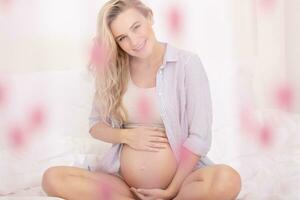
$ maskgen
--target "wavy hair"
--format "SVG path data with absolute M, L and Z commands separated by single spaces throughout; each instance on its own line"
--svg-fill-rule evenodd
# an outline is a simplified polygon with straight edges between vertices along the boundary
M 95 79 L 95 101 L 102 117 L 106 121 L 112 119 L 116 120 L 122 124 L 126 121 L 128 116 L 126 110 L 122 104 L 122 98 L 127 89 L 129 77 L 129 55 L 118 45 L 113 36 L 110 27 L 111 23 L 117 18 L 119 14 L 128 9 L 133 8 L 137 9 L 140 13 L 146 17 L 153 14 L 151 9 L 146 6 L 139 0 L 110 0 L 105 3 L 99 12 L 97 20 L 97 32 L 96 37 L 94 40 L 95 44 L 101 47 L 102 51 L 96 51 L 95 54 L 103 54 L 94 56 L 101 57 L 101 62 L 91 62 L 89 66 Z

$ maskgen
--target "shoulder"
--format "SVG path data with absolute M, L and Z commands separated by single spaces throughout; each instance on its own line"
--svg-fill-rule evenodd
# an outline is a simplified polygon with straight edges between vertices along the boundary
M 178 67 L 181 68 L 182 76 L 185 76 L 185 79 L 190 81 L 191 84 L 197 84 L 202 81 L 207 82 L 207 77 L 205 69 L 202 63 L 201 59 L 198 54 L 189 50 L 177 48 L 176 49 L 178 61 Z
M 189 50 L 187 50 L 183 48 L 178 48 L 174 46 L 173 47 L 175 53 L 176 51 L 177 61 L 182 65 L 188 65 L 199 64 L 201 63 L 200 58 L 197 53 L 193 52 Z
M 175 46 L 168 44 L 167 48 L 166 60 L 171 63 L 167 66 L 173 66 L 169 68 L 172 71 L 176 71 L 179 73 L 175 73 L 179 76 L 183 76 L 181 77 L 188 76 L 195 76 L 200 74 L 198 73 L 205 73 L 203 65 L 200 58 L 197 53 L 187 50 L 183 48 L 178 48 Z

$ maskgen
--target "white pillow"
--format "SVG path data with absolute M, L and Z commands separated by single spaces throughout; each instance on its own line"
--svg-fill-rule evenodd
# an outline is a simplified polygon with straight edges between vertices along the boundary
M 40 185 L 43 172 L 50 166 L 63 165 L 76 166 L 86 168 L 89 164 L 92 169 L 96 168 L 101 158 L 105 152 L 112 145 L 93 138 L 88 134 L 88 118 L 91 108 L 93 93 L 93 84 L 91 76 L 84 70 L 78 69 L 73 70 L 55 71 L 49 71 L 7 75 L 9 91 L 8 97 L 10 102 L 1 113 L 0 136 L 0 194 L 6 194 L 26 188 Z M 10 146 L 7 137 L 12 125 L 18 124 L 22 127 L 26 125 L 30 108 L 41 101 L 46 107 L 46 114 L 44 126 L 36 130 L 34 134 L 30 134 L 31 138 L 23 151 L 17 152 Z

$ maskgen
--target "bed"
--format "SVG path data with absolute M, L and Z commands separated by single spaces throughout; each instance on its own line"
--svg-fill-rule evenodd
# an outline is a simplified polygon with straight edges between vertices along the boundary
M 5 79 L 10 92 L 10 102 L 1 113 L 0 132 L 4 133 L 0 137 L 0 199 L 19 200 L 54 200 L 60 198 L 47 197 L 41 187 L 41 180 L 43 172 L 50 166 L 65 165 L 96 169 L 101 158 L 111 145 L 92 138 L 88 133 L 88 119 L 94 90 L 92 77 L 86 70 L 77 68 L 69 70 L 6 74 Z M 276 110 L 264 110 L 256 111 L 255 115 L 258 119 L 271 118 L 274 123 L 274 141 L 270 147 L 263 149 L 255 139 L 239 132 L 239 117 L 236 111 L 234 97 L 229 84 L 235 73 L 223 74 L 222 78 L 210 76 L 214 110 L 213 140 L 212 147 L 208 156 L 217 163 L 223 163 L 233 166 L 241 175 L 243 183 L 238 199 L 248 200 L 265 199 L 300 199 L 296 186 L 300 184 L 300 115 L 283 113 Z M 13 151 L 5 139 L 8 125 L 25 119 L 24 113 L 28 107 L 37 102 L 43 102 L 47 110 L 46 123 L 30 141 L 23 151 Z

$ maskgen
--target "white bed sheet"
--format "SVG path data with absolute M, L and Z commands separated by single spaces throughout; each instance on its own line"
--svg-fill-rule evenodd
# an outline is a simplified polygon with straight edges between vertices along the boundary
M 52 197 L 48 197 L 44 192 L 41 187 L 42 186 L 37 186 L 39 187 L 32 187 L 25 189 L 17 191 L 13 194 L 9 194 L 4 197 L 0 197 L 0 200 L 62 200 L 62 198 Z
M 21 157 L 13 156 L 0 146 L 0 178 L 0 199 L 32 200 L 39 199 L 56 199 L 50 197 L 46 197 L 41 188 L 40 183 L 42 174 L 47 167 L 58 165 L 66 165 L 87 168 L 88 165 L 96 169 L 102 156 L 110 145 L 94 139 L 87 134 L 87 120 L 90 108 L 92 93 L 91 82 L 85 72 L 77 70 L 46 74 L 42 77 L 40 73 L 25 76 L 42 78 L 44 84 L 51 83 L 48 87 L 47 94 L 55 102 L 51 102 L 51 114 L 59 114 L 60 118 L 50 124 L 52 128 L 47 130 L 46 137 L 39 138 L 39 143 Z M 276 142 L 273 149 L 261 150 L 254 141 L 242 135 L 237 127 L 237 117 L 228 112 L 234 107 L 225 105 L 233 105 L 232 97 L 225 98 L 223 93 L 218 95 L 218 91 L 223 91 L 224 83 L 219 80 L 212 80 L 212 89 L 215 117 L 213 131 L 213 143 L 208 156 L 217 163 L 224 163 L 232 166 L 241 174 L 243 185 L 238 199 L 247 200 L 293 200 L 300 199 L 298 188 L 300 184 L 300 115 L 284 115 L 268 111 L 263 111 L 264 115 L 271 115 L 276 121 Z M 55 97 L 65 97 L 59 101 Z M 14 183 L 4 180 L 17 180 Z M 19 79 L 28 80 L 20 75 Z M 38 84 L 35 82 L 27 87 Z M 80 94 L 79 90 L 85 92 Z M 228 79 L 232 78 L 228 75 Z

